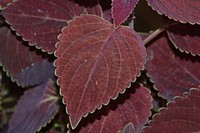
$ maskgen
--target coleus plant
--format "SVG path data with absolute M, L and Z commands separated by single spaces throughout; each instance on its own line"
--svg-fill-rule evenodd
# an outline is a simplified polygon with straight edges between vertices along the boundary
M 2 76 L 0 102 L 0 107 L 1 111 L 0 115 L 2 131 L 10 133 L 23 133 L 42 132 L 55 133 L 59 132 L 84 133 L 131 133 L 190 132 L 200 132 L 200 72 L 200 1 L 196 0 L 182 0 L 181 2 L 177 0 L 147 0 L 149 6 L 158 13 L 164 17 L 164 25 L 152 32 L 140 33 L 136 31 L 133 25 L 134 19 L 134 10 L 139 0 L 114 0 L 110 2 L 102 0 L 97 1 L 91 0 L 81 0 L 77 1 L 69 0 L 0 0 L 1 11 L 0 28 L 0 61 L 3 71 L 1 75 L 5 74 L 14 82 L 23 89 L 24 93 L 17 102 L 14 112 L 9 120 L 5 121 L 7 114 L 4 107 L 7 94 L 4 80 L 5 76 Z M 159 100 L 164 99 L 169 102 L 166 107 L 161 109 L 160 102 L 165 100 Z M 4 127 L 5 124 L 9 126 L 5 131 Z M 8 88 L 17 91 L 21 91 L 15 88 Z M 67 112 L 63 112 L 63 106 Z

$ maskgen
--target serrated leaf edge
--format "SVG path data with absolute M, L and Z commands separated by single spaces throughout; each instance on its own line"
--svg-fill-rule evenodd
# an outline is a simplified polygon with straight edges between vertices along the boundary
M 200 56 L 200 52 L 199 54 L 188 51 L 184 50 L 177 46 L 175 42 L 171 39 L 169 31 L 167 31 L 167 34 L 170 41 L 176 49 L 180 51 L 182 53 L 189 54 L 193 56 Z
M 151 77 L 148 73 L 148 72 L 147 70 L 146 75 L 149 79 L 150 83 L 154 84 L 153 85 L 153 89 L 157 91 L 158 91 L 158 97 L 159 97 L 168 101 L 171 101 L 169 99 L 165 97 L 161 94 L 160 93 L 159 89 L 156 87 L 156 83 L 157 84 Z
M 154 117 L 157 117 L 163 114 L 159 113 L 162 111 L 160 110 L 169 110 L 168 106 L 172 104 L 176 104 L 176 100 L 187 98 L 189 95 L 190 93 L 191 95 L 191 91 L 198 90 L 200 89 L 200 85 L 199 84 L 198 88 L 190 88 L 189 92 L 185 92 L 182 96 L 175 96 L 173 99 L 173 101 L 167 101 L 169 102 L 165 105 L 167 106 L 165 107 L 160 108 L 158 113 L 157 113 L 152 116 L 152 120 L 149 120 L 148 123 L 149 126 L 146 126 L 142 129 L 148 128 L 153 126 L 149 125 L 153 122 L 154 122 Z
M 164 13 L 158 11 L 150 5 L 149 1 L 151 0 L 146 0 L 148 4 L 149 8 L 150 7 L 160 15 L 165 15 L 166 17 L 175 21 L 177 21 L 184 24 L 187 23 L 192 24 L 190 25 L 195 25 L 196 24 L 200 25 L 200 22 L 195 23 L 188 21 L 184 21 L 173 18 L 168 16 Z
M 93 114 L 96 110 L 99 110 L 103 107 L 101 106 L 105 106 L 109 104 L 111 100 L 113 100 L 118 99 L 116 98 L 120 95 L 118 94 L 124 94 L 127 88 L 130 88 L 132 82 L 133 84 L 136 80 L 138 76 L 139 77 L 141 75 L 141 71 L 143 71 L 145 69 L 146 59 L 147 54 L 144 55 L 144 60 L 143 65 L 141 69 L 138 74 L 137 73 L 134 80 L 133 78 L 133 82 L 132 80 L 129 85 L 125 88 L 124 89 L 123 91 L 118 93 L 115 97 L 111 98 L 109 98 L 108 102 L 104 104 L 101 104 L 100 107 L 95 108 L 94 110 L 90 111 L 86 114 L 81 117 L 78 121 L 74 127 L 73 127 L 71 123 L 72 123 L 71 120 L 70 115 L 69 118 L 70 124 L 73 130 L 74 129 L 78 126 L 78 125 L 82 119 L 82 118 L 86 118 L 89 114 Z M 63 98 L 62 97 L 62 102 L 65 106 L 66 108 L 66 112 L 69 116 L 69 114 L 67 110 L 67 106 L 65 102 L 64 101 L 64 97 L 61 92 L 61 86 L 58 82 L 59 78 L 60 79 L 56 73 L 56 69 L 55 69 L 54 73 L 56 77 L 57 76 L 58 77 L 56 82 L 58 86 L 59 85 L 60 86 L 59 93 Z M 73 21 L 78 17 L 85 15 L 83 14 L 79 15 L 81 16 L 77 16 L 75 17 L 71 20 L 67 22 L 68 24 L 67 26 L 63 27 L 61 31 L 63 32 L 57 36 L 58 39 L 59 37 L 63 33 L 64 28 L 66 27 Z M 55 62 L 57 60 L 54 60 L 53 66 L 56 68 Z M 138 35 L 138 36 L 141 40 L 142 44 L 143 42 L 143 41 L 141 37 L 141 36 Z M 55 47 L 57 48 L 57 46 L 60 41 L 60 40 L 56 43 Z M 123 26 L 128 28 L 132 29 L 131 28 L 127 26 Z M 54 56 L 57 57 L 55 54 L 57 52 L 54 52 Z M 143 43 L 143 45 L 146 52 L 146 49 L 144 45 Z M 91 15 L 97 16 L 98 15 L 90 14 Z
M 17 85 L 18 86 L 23 88 L 26 87 L 26 86 L 20 83 L 19 82 L 18 80 L 14 79 L 14 77 L 7 71 L 5 67 L 3 67 L 3 66 L 0 62 L 0 67 L 4 68 L 3 69 L 3 72 L 5 72 L 7 77 L 9 77 L 10 78 L 12 82 L 16 83 Z M 19 73 L 23 72 L 28 69 L 29 69 L 37 64 L 35 63 L 30 64 L 32 65 L 25 67 L 24 69 L 20 69 L 22 70 L 17 73 Z

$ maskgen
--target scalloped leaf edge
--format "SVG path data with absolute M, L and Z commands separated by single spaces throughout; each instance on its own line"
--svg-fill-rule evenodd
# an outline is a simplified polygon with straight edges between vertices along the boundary
M 110 102 L 112 100 L 118 99 L 116 98 L 120 95 L 119 94 L 124 94 L 126 90 L 126 89 L 131 87 L 131 83 L 134 83 L 139 76 L 140 78 L 141 72 L 141 70 L 142 72 L 145 68 L 147 53 L 144 58 L 144 62 L 142 67 L 140 71 L 136 76 L 135 79 L 132 80 L 129 85 L 125 88 L 124 89 L 122 92 L 119 92 L 118 95 L 113 98 L 110 98 L 107 103 L 100 105 L 100 107 L 98 107 L 93 110 L 89 112 L 85 115 L 80 118 L 75 126 L 73 126 L 72 127 L 71 122 L 72 124 L 70 116 L 69 117 L 70 124 L 73 130 L 74 129 L 75 129 L 83 118 L 86 118 L 89 114 L 93 114 L 96 110 L 100 110 L 102 107 L 103 106 L 107 106 Z M 58 35 L 57 38 L 63 33 L 64 28 L 68 26 L 69 24 L 70 23 L 76 19 L 76 18 L 81 16 L 85 14 L 80 14 L 82 15 L 78 16 L 75 17 L 71 20 L 67 22 L 68 24 L 67 26 L 63 27 L 61 31 L 62 31 L 61 34 Z M 69 116 L 68 110 L 67 112 L 67 107 L 64 101 L 64 97 L 61 93 L 61 87 L 60 87 L 59 92 L 59 93 L 62 97 L 62 102 L 65 106 L 66 108 L 66 112 Z M 57 76 L 58 77 L 56 83 L 58 86 L 61 86 L 58 82 L 59 78 L 60 79 L 56 73 L 56 70 L 54 72 L 55 76 Z M 56 68 L 55 64 L 55 60 L 54 59 L 53 66 Z M 57 49 L 57 44 L 58 44 L 60 40 L 56 43 L 55 47 L 56 46 Z M 126 26 L 125 27 L 132 29 L 130 27 Z M 55 53 L 54 51 L 54 56 L 57 57 L 55 54 Z M 91 14 L 89 15 L 93 15 L 95 16 L 97 15 Z M 141 40 L 143 39 L 139 36 L 141 39 Z M 145 49 L 146 51 L 146 48 Z

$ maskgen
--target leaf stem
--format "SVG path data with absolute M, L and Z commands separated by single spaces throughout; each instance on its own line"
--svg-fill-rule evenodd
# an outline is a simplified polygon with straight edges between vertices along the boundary
M 144 39 L 144 44 L 146 45 L 152 40 L 165 30 L 164 28 L 160 29 L 160 28 L 151 33 L 148 37 Z

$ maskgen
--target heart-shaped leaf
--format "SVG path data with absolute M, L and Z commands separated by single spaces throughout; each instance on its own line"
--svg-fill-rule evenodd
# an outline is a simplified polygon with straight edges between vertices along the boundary
M 59 108 L 58 103 L 57 105 L 58 97 L 56 93 L 56 88 L 53 81 L 49 80 L 48 82 L 44 83 L 39 86 L 29 90 L 25 92 L 23 96 L 21 97 L 16 106 L 16 110 L 12 116 L 9 125 L 8 133 L 16 133 L 16 131 L 20 133 L 32 133 L 38 130 L 53 118 L 57 112 Z
M 117 27 L 127 19 L 130 15 L 134 9 L 139 0 L 112 0 L 112 16 L 114 20 L 114 24 L 116 28 Z
M 183 23 L 190 22 L 188 23 L 196 24 L 194 23 L 200 24 L 200 14 L 199 16 L 200 10 L 200 1 L 198 0 L 164 0 L 148 0 L 148 4 L 155 10 L 160 14 L 164 14 L 169 18 L 171 18 L 177 21 L 179 21 Z
M 86 9 L 83 7 L 78 5 L 71 1 L 65 0 L 42 0 L 38 1 L 34 0 L 17 0 L 6 8 L 6 9 L 2 11 L 2 15 L 6 18 L 6 20 L 17 33 L 22 36 L 25 40 L 29 41 L 30 45 L 36 46 L 38 48 L 44 50 L 42 51 L 47 51 L 50 53 L 54 52 L 56 42 L 58 41 L 57 38 L 62 28 L 67 25 L 67 22 L 72 19 L 76 16 L 78 16 L 83 13 L 88 13 Z M 100 6 L 96 6 L 93 8 L 100 8 Z M 91 13 L 94 10 L 90 10 Z
M 127 124 L 131 122 L 134 126 L 133 129 L 129 130 L 133 130 L 137 133 L 141 133 L 142 129 L 147 122 L 150 115 L 150 110 L 152 106 L 151 102 L 152 98 L 148 89 L 137 84 L 137 85 L 134 86 L 130 88 L 129 87 L 125 93 L 125 94 L 120 95 L 115 101 L 111 101 L 106 107 L 102 107 L 102 109 L 97 111 L 93 114 L 91 114 L 85 119 L 82 120 L 80 124 L 76 129 L 71 131 L 73 133 L 117 133 L 117 131 L 124 128 Z M 125 129 L 126 131 L 129 129 Z
M 146 55 L 145 49 L 143 43 L 141 39 L 134 31 L 127 27 L 120 27 L 116 29 L 114 27 L 111 23 L 98 16 L 94 15 L 82 15 L 69 23 L 69 26 L 65 27 L 62 31 L 63 32 L 59 37 L 60 42 L 57 45 L 57 49 L 54 55 L 58 58 L 55 62 L 56 70 L 56 74 L 59 78 L 58 83 L 61 87 L 61 93 L 64 98 L 64 104 L 66 104 L 67 113 L 70 115 L 70 121 L 73 129 L 75 128 L 83 116 L 86 116 L 90 112 L 94 112 L 95 109 L 107 104 L 111 98 L 114 99 L 118 96 L 119 93 L 123 93 L 126 87 L 140 75 L 140 71 L 143 67 L 144 63 L 144 59 Z
M 158 90 L 161 95 L 170 100 L 172 100 L 174 96 L 181 95 L 185 92 L 186 92 L 191 88 L 197 88 L 200 83 L 200 58 L 189 55 L 182 53 L 174 48 L 173 46 L 166 37 L 161 37 L 150 45 L 147 49 L 148 57 L 147 67 L 147 71 L 151 78 L 155 84 L 155 86 Z
M 169 38 L 175 46 L 176 47 L 182 51 L 188 53 L 188 52 L 193 54 L 194 55 L 198 54 L 199 56 L 200 54 L 200 31 L 200 26 L 196 25 L 192 25 L 186 24 L 188 25 L 182 24 L 176 24 L 178 25 L 174 25 L 167 27 L 167 31 L 168 31 Z
M 167 108 L 161 110 L 159 114 L 157 114 L 153 117 L 153 121 L 151 122 L 149 127 L 145 128 L 143 131 L 143 133 L 161 133 L 159 132 L 166 133 L 176 133 L 174 132 L 181 133 L 194 133 L 200 132 L 200 88 L 198 89 L 192 89 L 189 94 L 183 97 L 178 97 L 180 98 L 175 99 L 175 101 L 168 104 Z
M 11 33 L 10 29 L 6 27 L 1 27 L 0 30 L 0 37 L 1 35 L 0 44 L 0 63 L 8 74 L 8 75 L 12 77 L 12 79 L 22 86 L 30 86 L 42 83 L 42 82 L 47 81 L 47 79 L 53 76 L 54 70 L 54 69 L 52 61 L 50 63 L 47 58 L 43 58 L 43 56 L 33 49 L 29 47 L 21 41 L 21 40 Z

